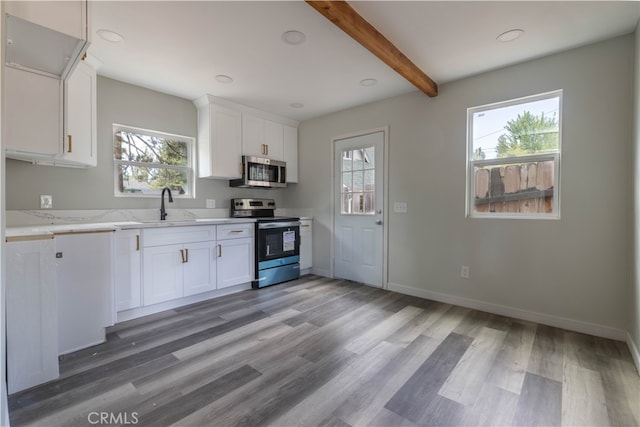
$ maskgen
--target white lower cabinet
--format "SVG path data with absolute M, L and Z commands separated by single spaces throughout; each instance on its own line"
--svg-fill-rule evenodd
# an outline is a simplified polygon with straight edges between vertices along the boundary
M 144 244 L 143 253 L 143 304 L 146 306 L 185 297 L 216 289 L 216 267 L 214 250 L 216 231 L 215 226 L 190 226 L 188 227 L 164 227 L 144 230 L 143 239 Z
M 58 354 L 64 354 L 94 345 L 105 341 L 105 327 L 114 325 L 113 280 L 113 265 L 112 261 L 113 247 L 113 231 L 63 234 L 55 234 L 56 254 L 56 275 L 58 298 Z
M 254 223 L 245 223 L 243 224 L 226 224 L 217 226 L 217 236 L 218 240 L 217 251 L 217 288 L 221 289 L 240 284 L 249 282 L 254 280 L 254 258 Z
M 254 223 L 241 223 L 239 224 L 209 225 L 176 227 L 165 226 L 140 230 L 121 230 L 116 233 L 116 307 L 119 319 L 128 319 L 141 315 L 150 314 L 155 309 L 166 309 L 167 305 L 178 306 L 182 302 L 174 300 L 184 299 L 184 304 L 194 302 L 194 298 L 186 298 L 213 291 L 251 282 L 254 278 Z M 158 303 L 157 307 L 149 308 Z
M 216 265 L 214 251 L 214 241 L 209 241 L 190 244 L 185 248 L 184 279 L 184 296 L 188 296 L 210 291 L 216 289 Z
M 206 241 L 184 244 L 150 247 L 144 248 L 144 305 L 149 305 L 193 295 L 216 289 L 216 267 L 213 241 Z
M 142 306 L 141 260 L 141 247 L 140 243 L 141 233 L 137 228 L 132 230 L 119 230 L 115 232 L 115 271 L 116 311 L 122 311 Z
M 148 247 L 144 248 L 143 263 L 144 267 L 143 271 L 144 283 L 143 289 L 144 295 L 143 300 L 145 306 L 183 297 L 184 270 L 181 253 L 184 249 L 183 245 L 168 245 L 166 246 Z
M 217 279 L 217 288 L 220 289 L 248 282 L 254 280 L 254 246 L 252 238 L 238 238 L 218 241 L 218 253 L 217 266 L 218 270 Z
M 43 236 L 41 240 L 17 241 L 6 244 L 6 306 L 7 338 L 7 371 L 8 393 L 14 393 L 41 383 L 58 378 L 58 315 L 55 264 L 55 243 L 52 236 Z
M 301 272 L 304 270 L 311 269 L 312 265 L 313 246 L 312 241 L 312 224 L 313 220 L 309 219 L 310 220 L 301 220 L 300 233 L 300 268 Z

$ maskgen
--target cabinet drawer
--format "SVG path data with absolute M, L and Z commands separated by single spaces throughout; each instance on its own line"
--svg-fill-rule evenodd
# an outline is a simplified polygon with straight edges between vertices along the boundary
M 255 223 L 244 223 L 240 224 L 233 224 L 217 225 L 217 239 L 220 240 L 240 238 L 249 237 L 253 237 L 254 233 Z
M 197 226 L 175 227 L 162 227 L 143 230 L 143 246 L 146 247 L 196 242 L 211 241 L 216 240 L 216 225 L 212 226 Z

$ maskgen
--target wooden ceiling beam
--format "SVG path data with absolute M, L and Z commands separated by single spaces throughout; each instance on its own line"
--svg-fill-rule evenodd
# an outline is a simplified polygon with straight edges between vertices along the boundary
M 333 23 L 388 65 L 423 92 L 432 98 L 438 95 L 438 85 L 430 78 L 381 33 L 353 9 L 345 0 L 306 0 L 306 2 Z

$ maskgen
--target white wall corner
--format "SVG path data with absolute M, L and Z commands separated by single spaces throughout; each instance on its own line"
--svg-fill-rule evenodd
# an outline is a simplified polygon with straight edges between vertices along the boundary
M 633 359 L 634 364 L 639 375 L 640 375 L 640 351 L 637 343 L 634 342 L 633 338 L 630 333 L 627 333 L 626 342 L 627 344 Z
M 333 277 L 330 270 L 317 268 L 316 267 L 312 267 L 311 269 L 311 273 L 318 276 L 330 278 L 334 278 Z
M 628 333 L 624 330 L 566 318 L 551 315 L 542 313 L 538 313 L 525 310 L 458 296 L 435 292 L 424 289 L 393 283 L 389 283 L 388 290 L 435 301 L 474 309 L 490 313 L 514 318 L 560 328 L 596 336 L 622 341 L 627 341 Z

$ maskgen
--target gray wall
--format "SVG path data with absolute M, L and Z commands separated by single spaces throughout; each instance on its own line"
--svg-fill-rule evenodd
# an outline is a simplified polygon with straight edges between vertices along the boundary
M 586 325 L 599 325 L 609 332 L 628 330 L 627 313 L 630 277 L 631 174 L 633 58 L 634 37 L 630 35 L 442 85 L 438 96 L 431 99 L 417 92 L 303 122 L 299 128 L 300 184 L 286 193 L 285 204 L 292 207 L 308 207 L 314 209 L 314 269 L 327 273 L 331 268 L 330 250 L 332 222 L 331 192 L 332 154 L 331 137 L 390 125 L 389 183 L 388 204 L 398 201 L 408 202 L 408 214 L 389 214 L 389 282 L 421 291 L 544 315 L 548 318 L 566 319 Z M 465 184 L 466 108 L 549 91 L 564 88 L 561 182 L 561 220 L 465 219 Z M 460 279 L 461 264 L 470 266 L 470 280 Z
M 640 255 L 640 19 L 636 28 L 635 49 L 635 79 L 634 102 L 634 141 L 633 145 L 634 149 L 634 177 L 633 181 L 634 185 L 634 251 L 631 250 L 633 271 L 630 293 L 630 310 L 629 329 L 631 338 L 635 347 L 635 358 L 640 357 L 639 350 L 640 352 L 640 262 L 638 258 Z M 636 360 L 636 366 L 640 367 L 640 360 Z
M 114 123 L 194 137 L 198 136 L 196 108 L 191 101 L 103 77 L 98 77 L 97 88 L 97 116 L 98 164 L 96 168 L 78 169 L 33 165 L 22 161 L 7 160 L 6 177 L 6 206 L 8 210 L 24 210 L 39 209 L 39 194 L 53 194 L 54 209 L 66 210 L 77 209 L 95 209 L 156 208 L 160 203 L 154 198 L 127 198 L 114 196 L 113 132 L 111 127 Z M 229 198 L 251 196 L 275 198 L 278 204 L 282 197 L 282 190 L 258 190 L 229 188 L 227 180 L 196 179 L 196 199 L 176 199 L 171 208 L 206 208 L 206 199 L 215 199 L 217 208 L 229 207 Z

